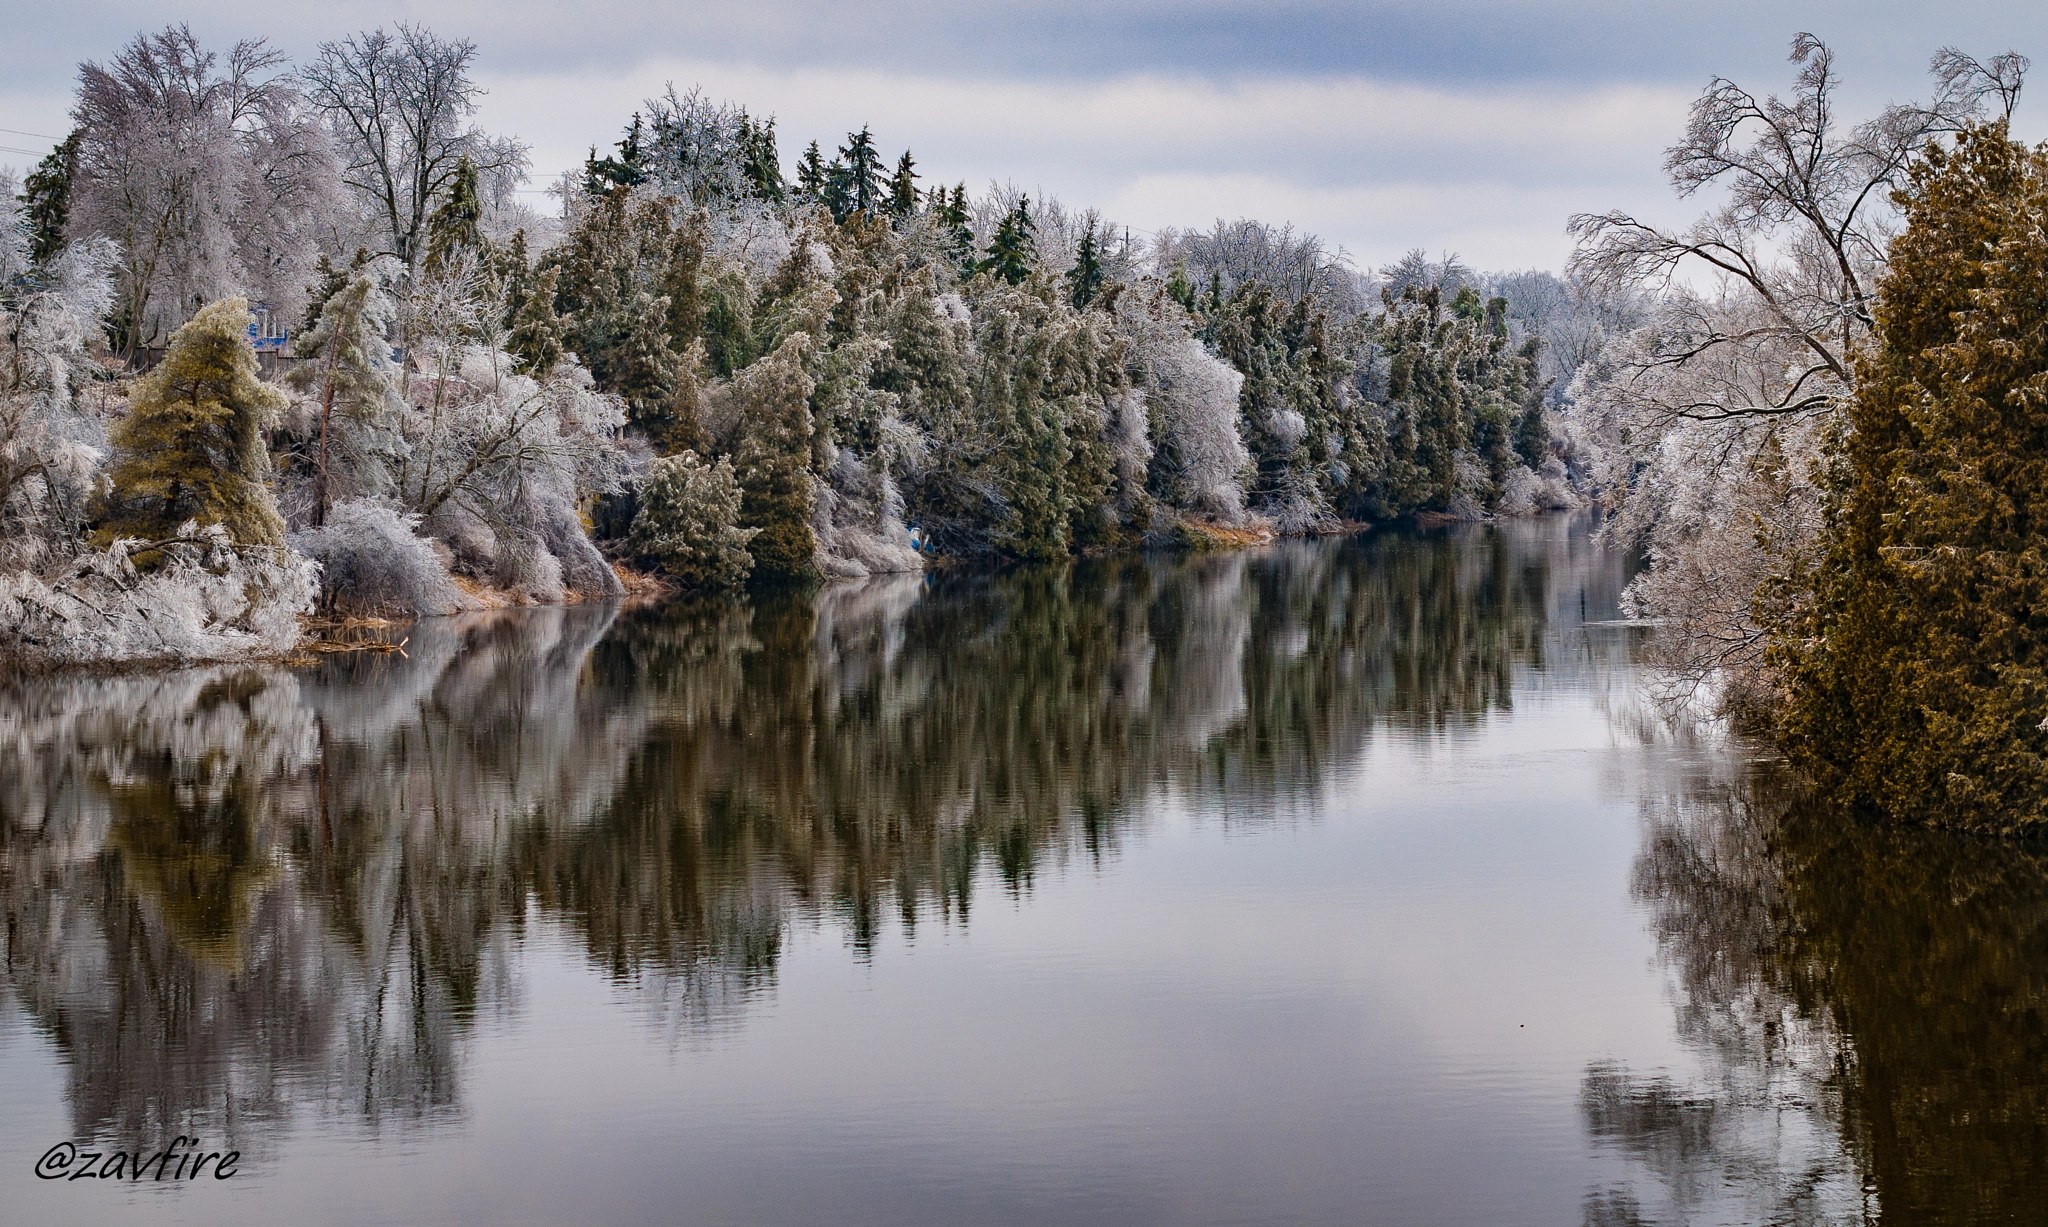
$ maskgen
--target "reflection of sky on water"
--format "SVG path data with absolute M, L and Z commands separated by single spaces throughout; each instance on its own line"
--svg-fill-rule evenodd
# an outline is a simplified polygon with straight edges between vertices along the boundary
M 415 628 L 409 658 L 360 658 L 299 675 L 247 670 L 18 686 L 0 703 L 7 780 L 1 887 L 10 921 L 0 1032 L 0 1192 L 38 1220 L 399 1221 L 1559 1222 L 1731 1217 L 1776 1196 L 1786 1149 L 1760 1142 L 1753 1102 L 1730 1103 L 1714 1130 L 1672 1131 L 1662 1096 L 1750 1094 L 1743 1033 L 1701 1023 L 1715 1008 L 1683 945 L 1702 913 L 1672 908 L 1659 858 L 1712 836 L 1711 814 L 1674 841 L 1655 816 L 1742 770 L 1733 752 L 1637 735 L 1627 629 L 1577 625 L 1609 616 L 1626 568 L 1562 520 L 1183 560 L 1088 562 L 1062 574 L 950 575 L 650 613 L 555 609 Z M 245 1177 L 201 1194 L 69 1189 L 25 1180 L 32 1157 L 61 1136 L 152 1136 L 166 1119 L 246 1149 Z M 1754 1184 L 1702 1197 L 1695 1186 L 1735 1162 Z M 1823 1111 L 1819 1159 L 1841 1166 L 1839 1135 Z

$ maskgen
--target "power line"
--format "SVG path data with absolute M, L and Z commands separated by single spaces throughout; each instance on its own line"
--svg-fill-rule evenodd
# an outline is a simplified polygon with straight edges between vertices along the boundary
M 65 139 L 44 134 L 0 127 L 0 132 L 6 132 L 15 135 L 21 135 L 56 141 Z
M 49 151 L 26 149 L 8 146 L 0 146 L 0 152 L 16 153 L 28 156 L 42 156 Z

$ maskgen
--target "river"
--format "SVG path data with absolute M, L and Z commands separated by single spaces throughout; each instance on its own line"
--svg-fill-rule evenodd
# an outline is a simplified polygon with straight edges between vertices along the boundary
M 1005 573 L 954 572 L 648 610 L 541 608 L 419 623 L 400 652 L 334 656 L 315 666 L 0 681 L 0 893 L 8 917 L 0 1009 L 0 1220 L 10 1223 L 1553 1224 L 2027 1221 L 2048 1202 L 2048 870 L 2014 847 L 1870 830 L 1811 814 L 1765 751 L 1660 719 L 1618 600 L 1632 564 L 1594 543 L 1583 518 L 1552 517 L 1174 558 L 1124 558 Z M 231 1179 L 46 1177 L 45 1155 L 160 1151 L 182 1134 L 197 1151 L 238 1154 Z

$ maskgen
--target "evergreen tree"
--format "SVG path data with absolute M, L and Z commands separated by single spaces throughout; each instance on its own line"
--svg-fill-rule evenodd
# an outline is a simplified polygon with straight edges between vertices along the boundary
M 977 271 L 989 273 L 1012 285 L 1020 284 L 1030 273 L 1036 255 L 1033 234 L 1033 224 L 1028 211 L 1028 198 L 1020 197 L 1013 209 L 1003 218 L 990 242 L 988 255 L 979 265 Z
M 1070 300 L 1076 309 L 1086 309 L 1100 292 L 1105 279 L 1105 273 L 1094 228 L 1092 224 L 1084 234 L 1077 252 L 1076 263 L 1066 274 Z
M 879 211 L 885 199 L 883 181 L 883 164 L 868 127 L 864 126 L 860 131 L 849 135 L 848 143 L 839 149 L 835 164 L 843 166 L 843 200 L 846 214 L 834 213 L 840 220 L 854 212 L 873 214 Z
M 1758 596 L 1790 698 L 1779 729 L 1789 748 L 1834 800 L 1894 817 L 1989 832 L 2031 832 L 2048 825 L 2048 402 L 2048 153 L 2013 143 L 2002 123 L 1961 133 L 1952 153 L 1932 145 L 1900 196 L 1907 224 L 1891 245 L 1876 315 L 1876 346 L 1858 361 L 1859 381 L 1829 469 L 1820 555 L 1809 598 L 1801 594 L 1808 577 L 1796 571 Z
M 540 376 L 549 374 L 565 353 L 565 327 L 554 307 L 560 272 L 558 268 L 547 268 L 538 273 L 513 319 L 508 349 L 519 361 L 522 371 Z
M 624 138 L 616 144 L 617 155 L 598 158 L 594 146 L 586 162 L 583 190 L 592 198 L 601 198 L 616 187 L 633 187 L 646 181 L 643 119 L 637 111 L 633 116 Z
M 899 220 L 913 215 L 916 211 L 918 202 L 917 177 L 911 152 L 906 150 L 902 155 L 889 185 L 888 196 L 888 211 Z
M 787 191 L 780 164 L 775 131 L 776 120 L 772 116 L 763 123 L 757 123 L 742 109 L 738 121 L 738 140 L 742 162 L 742 173 L 756 195 L 769 202 L 780 203 L 786 199 Z
M 1187 274 L 1186 262 L 1184 261 L 1176 265 L 1169 277 L 1165 288 L 1168 296 L 1183 307 L 1191 315 L 1196 314 L 1198 307 L 1196 291 Z
M 64 248 L 70 211 L 70 196 L 82 134 L 75 130 L 26 177 L 22 199 L 31 242 L 30 258 L 39 263 L 50 260 Z
M 465 156 L 459 162 L 447 195 L 429 218 L 427 255 L 425 266 L 430 272 L 446 268 L 459 251 L 481 249 L 484 241 L 479 225 L 483 210 L 478 190 L 478 176 L 474 164 Z
M 818 204 L 825 203 L 827 168 L 822 158 L 818 142 L 812 140 L 799 160 L 797 176 L 797 193 L 802 202 Z
M 802 332 L 788 335 L 774 352 L 734 375 L 733 391 L 742 413 L 741 435 L 734 466 L 743 495 L 741 525 L 759 531 L 750 544 L 757 574 L 770 579 L 806 579 L 815 575 L 816 538 L 811 525 L 817 495 L 810 466 L 815 428 L 808 401 L 815 386 L 805 367 L 813 342 Z
M 838 155 L 823 169 L 823 185 L 820 195 L 820 200 L 835 221 L 842 224 L 851 216 L 855 208 L 854 199 L 855 191 L 851 173 L 844 160 L 843 155 Z
M 743 584 L 754 564 L 747 546 L 760 530 L 738 527 L 744 496 L 729 458 L 706 463 L 688 449 L 674 456 L 658 458 L 650 464 L 626 547 L 655 561 L 665 572 L 689 587 L 722 587 Z
M 365 469 L 369 451 L 363 439 L 388 410 L 394 396 L 386 328 L 391 310 L 372 272 L 359 268 L 319 306 L 317 321 L 302 337 L 298 348 L 307 358 L 292 370 L 289 381 L 317 399 L 319 411 L 314 463 L 314 506 L 311 517 L 312 527 L 324 526 L 336 483 L 331 479 L 335 460 L 345 457 L 349 469 Z M 356 481 L 356 486 L 379 486 L 381 481 Z M 339 431 L 334 417 L 338 408 L 342 416 Z
M 97 534 L 104 541 L 117 537 L 170 538 L 188 521 L 221 525 L 237 543 L 281 546 L 284 526 L 267 487 L 271 468 L 263 431 L 287 406 L 285 394 L 260 379 L 246 330 L 252 318 L 245 299 L 237 297 L 207 305 L 172 335 L 164 360 L 134 383 L 128 414 L 110 432 L 115 453 L 109 509 Z
M 972 276 L 976 265 L 972 232 L 970 227 L 971 215 L 967 202 L 964 183 L 958 183 L 949 193 L 942 187 L 935 191 L 935 215 L 942 228 L 944 240 L 953 253 L 956 264 L 963 278 Z

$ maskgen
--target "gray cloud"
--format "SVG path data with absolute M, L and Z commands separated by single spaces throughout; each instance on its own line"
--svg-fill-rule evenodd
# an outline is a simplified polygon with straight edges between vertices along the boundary
M 786 155 L 865 123 L 946 180 L 1009 177 L 1079 205 L 1098 204 L 1145 228 L 1249 212 L 1311 226 L 1371 262 L 1410 246 L 1455 247 L 1483 263 L 1557 263 L 1563 254 L 1562 221 L 1575 208 L 1679 209 L 1663 190 L 1657 153 L 1677 132 L 1686 99 L 1717 72 L 1769 89 L 1789 81 L 1784 49 L 1793 31 L 1812 28 L 1837 46 L 1852 108 L 1921 93 L 1927 55 L 1946 42 L 1980 54 L 2048 45 L 2048 10 L 2008 3 L 1623 3 L 1616 0 L 1381 0 L 1352 4 L 1234 0 L 1058 0 L 1001 5 L 915 0 L 865 6 L 794 0 L 648 5 L 642 0 L 533 4 L 455 0 L 255 8 L 203 2 L 170 13 L 159 3 L 118 0 L 14 13 L 0 55 L 0 127 L 59 132 L 76 63 L 109 55 L 132 32 L 177 16 L 216 44 L 258 34 L 302 58 L 322 39 L 402 18 L 475 39 L 492 93 L 484 121 L 534 141 L 537 170 L 564 169 L 593 144 L 608 145 L 637 101 L 673 79 L 781 116 Z M 40 143 L 0 133 L 0 146 Z

